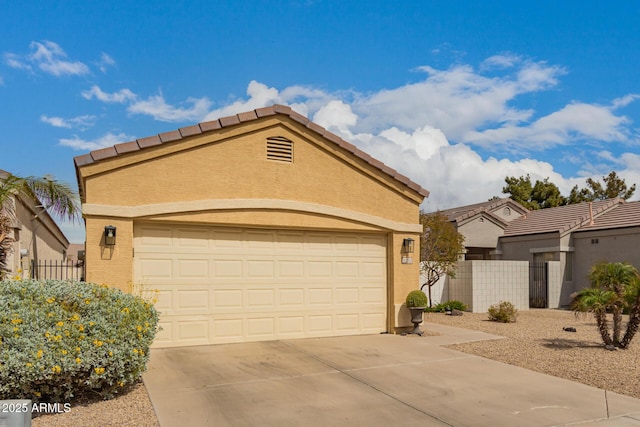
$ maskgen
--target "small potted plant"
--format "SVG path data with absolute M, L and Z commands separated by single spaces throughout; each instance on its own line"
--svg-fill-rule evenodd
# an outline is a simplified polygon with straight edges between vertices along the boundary
M 411 321 L 414 325 L 414 329 L 409 333 L 416 334 L 422 337 L 423 331 L 418 327 L 423 321 L 423 314 L 428 304 L 428 299 L 425 293 L 421 290 L 413 290 L 407 295 L 405 303 L 407 308 L 411 311 Z

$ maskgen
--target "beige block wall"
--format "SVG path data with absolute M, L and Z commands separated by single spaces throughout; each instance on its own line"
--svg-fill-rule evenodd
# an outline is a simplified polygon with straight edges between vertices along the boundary
M 499 261 L 479 260 L 477 261 L 459 261 L 455 279 L 449 278 L 449 297 L 453 300 L 458 300 L 468 305 L 470 311 L 479 313 L 486 312 L 491 305 L 504 301 L 511 302 L 519 310 L 529 310 L 529 263 L 525 261 Z

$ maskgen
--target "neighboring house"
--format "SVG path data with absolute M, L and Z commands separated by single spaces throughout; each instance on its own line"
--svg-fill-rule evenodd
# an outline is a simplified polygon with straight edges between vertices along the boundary
M 499 242 L 499 253 L 502 260 L 519 260 L 528 261 L 534 265 L 552 261 L 558 266 L 557 283 L 548 282 L 551 287 L 546 291 L 557 296 L 549 298 L 548 307 L 567 306 L 570 302 L 570 297 L 573 292 L 589 286 L 588 275 L 591 266 L 599 262 L 627 261 L 640 268 L 640 253 L 637 249 L 640 245 L 640 202 L 626 202 L 620 198 L 531 211 L 509 224 Z
M 403 326 L 401 308 L 407 293 L 414 289 L 419 276 L 419 262 L 407 262 L 412 255 L 405 250 L 410 240 L 420 241 L 419 206 L 429 191 L 287 107 L 275 105 L 91 152 L 74 158 L 86 225 L 86 249 L 85 260 L 87 280 L 130 290 L 131 284 L 156 292 L 162 330 L 156 339 L 155 346 L 173 346 L 387 332 Z
M 62 262 L 66 260 L 69 241 L 52 218 L 38 200 L 24 197 L 23 195 L 15 195 L 10 198 L 9 203 L 13 204 L 16 217 L 13 226 L 13 235 L 11 236 L 14 240 L 13 246 L 7 257 L 10 277 L 28 277 L 31 273 L 31 264 L 33 260 L 40 261 L 47 261 Z M 0 179 L 9 176 L 6 171 L 0 169 Z
M 494 252 L 498 244 L 498 240 L 503 234 L 509 223 L 522 215 L 526 214 L 529 210 L 518 203 L 508 198 L 494 200 L 443 210 L 439 212 L 446 216 L 455 227 L 458 232 L 464 236 L 465 251 L 464 260 L 487 260 L 496 259 Z

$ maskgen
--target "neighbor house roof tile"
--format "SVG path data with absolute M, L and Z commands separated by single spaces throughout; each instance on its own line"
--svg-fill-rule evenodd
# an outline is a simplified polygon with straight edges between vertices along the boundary
M 505 230 L 504 236 L 514 236 L 557 232 L 562 235 L 581 226 L 589 224 L 592 218 L 597 218 L 606 212 L 624 202 L 622 199 L 617 198 L 589 203 L 584 203 L 568 205 L 531 211 L 525 215 L 511 222 Z
M 276 104 L 269 107 L 260 108 L 211 121 L 204 122 L 194 125 L 181 128 L 177 130 L 143 138 L 104 149 L 93 151 L 91 153 L 75 157 L 74 161 L 77 168 L 99 161 L 150 147 L 181 140 L 187 137 L 239 124 L 243 122 L 254 120 L 273 115 L 280 114 L 285 115 L 339 146 L 415 191 L 424 197 L 429 196 L 429 191 L 383 163 L 375 159 L 365 152 L 331 132 L 311 121 L 306 117 L 294 111 L 288 106 Z
M 501 198 L 473 204 L 456 207 L 440 211 L 440 213 L 446 216 L 451 221 L 461 221 L 483 212 L 488 213 L 497 208 L 503 205 L 510 204 L 515 205 L 520 208 L 520 210 L 524 212 L 528 210 L 509 198 Z
M 593 223 L 589 223 L 581 227 L 576 231 L 586 231 L 606 229 L 620 228 L 640 226 L 640 201 L 636 201 L 618 205 L 615 209 L 610 210 L 594 219 Z

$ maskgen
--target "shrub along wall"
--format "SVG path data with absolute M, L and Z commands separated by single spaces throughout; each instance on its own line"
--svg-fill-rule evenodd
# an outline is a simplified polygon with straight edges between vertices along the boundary
M 128 386 L 138 381 L 148 362 L 149 348 L 157 331 L 158 315 L 153 305 L 140 298 L 115 289 L 83 282 L 16 280 L 0 282 L 0 399 L 30 399 L 34 401 L 61 402 L 89 393 L 109 398 Z

